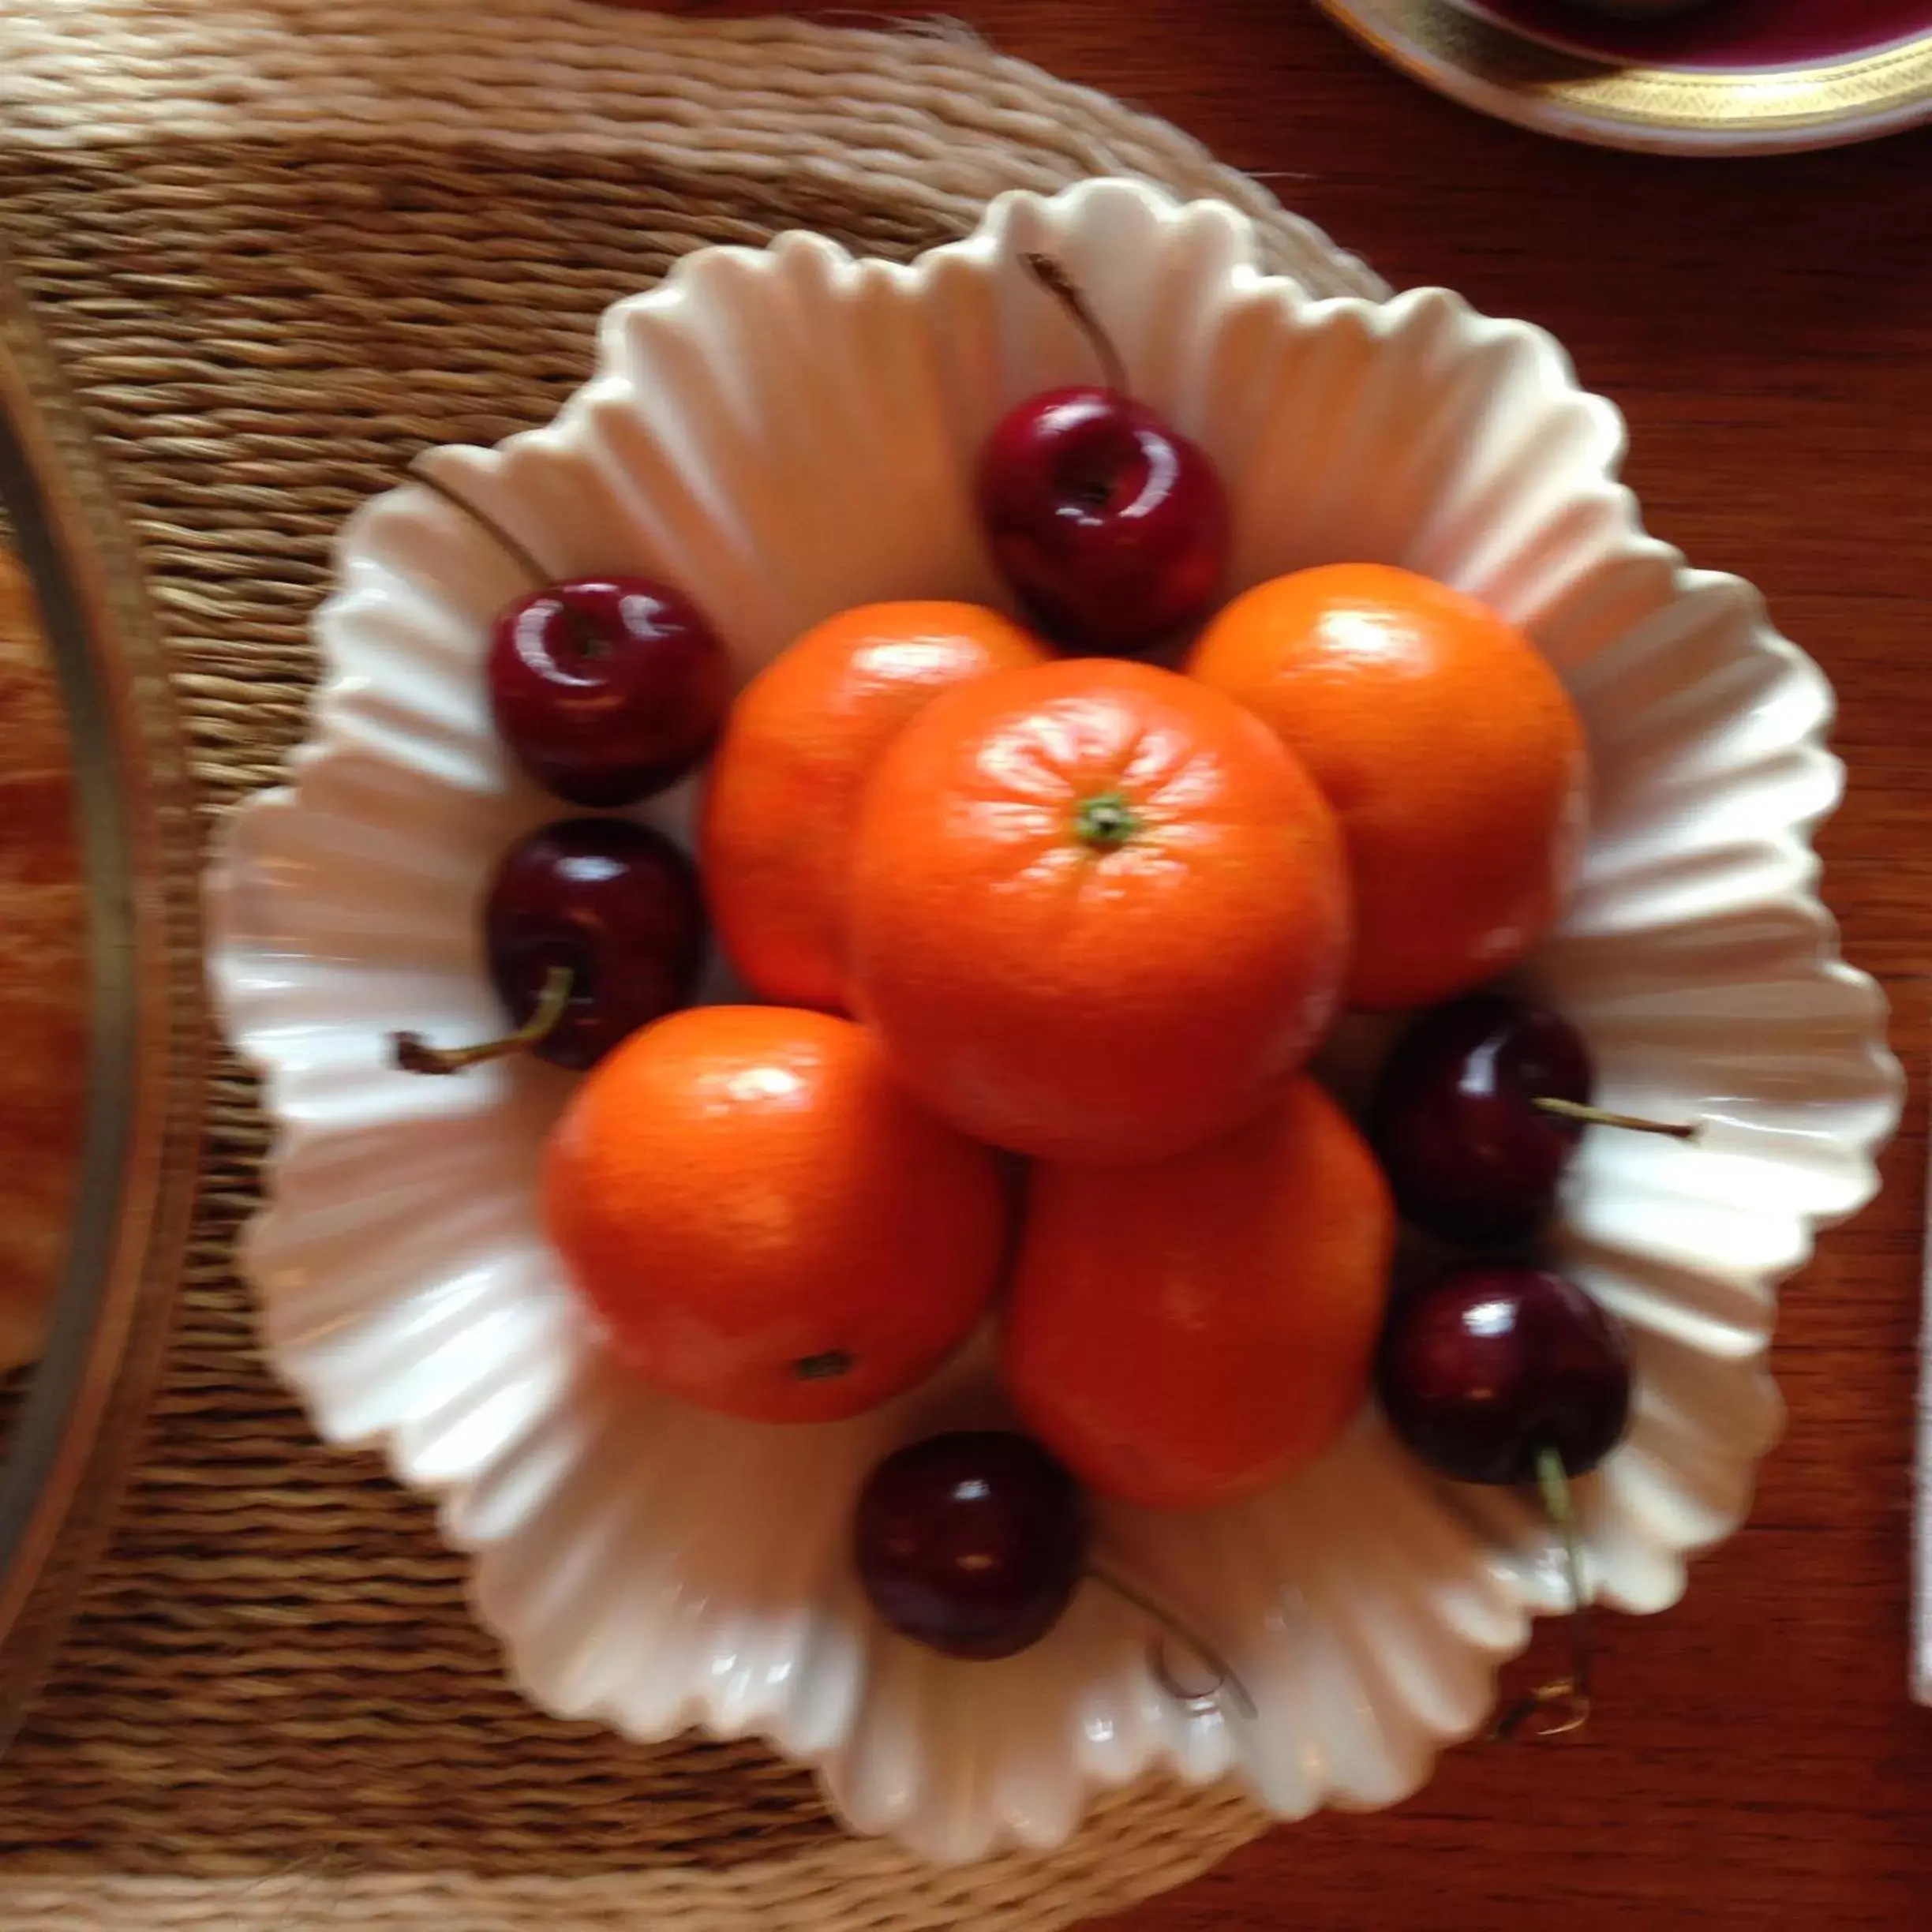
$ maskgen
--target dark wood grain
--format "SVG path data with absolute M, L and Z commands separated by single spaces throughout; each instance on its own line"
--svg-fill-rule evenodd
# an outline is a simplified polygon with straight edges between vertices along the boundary
M 1852 959 L 1881 976 L 1895 1002 L 1894 1042 L 1914 1078 L 1905 1129 L 1885 1159 L 1885 1191 L 1788 1290 L 1776 1350 L 1791 1425 L 1765 1469 L 1750 1526 L 1698 1567 L 1683 1604 L 1662 1618 L 1611 1625 L 1598 1722 L 1576 1748 L 1486 1747 L 1453 1753 L 1423 1794 L 1390 1814 L 1324 1818 L 1270 1835 L 1209 1877 L 1112 1923 L 1120 1931 L 1495 1932 L 1499 1926 L 1901 1929 L 1932 1924 L 1932 1717 L 1907 1701 L 1908 1520 L 1932 976 L 1932 133 L 1835 153 L 1735 163 L 1646 159 L 1557 144 L 1473 117 L 1384 70 L 1296 0 L 948 0 L 998 47 L 1176 121 L 1372 261 L 1395 283 L 1450 283 L 1485 309 L 1546 324 L 1630 418 L 1630 476 L 1654 529 L 1703 565 L 1747 575 L 1837 683 L 1850 793 L 1823 838 L 1827 889 Z

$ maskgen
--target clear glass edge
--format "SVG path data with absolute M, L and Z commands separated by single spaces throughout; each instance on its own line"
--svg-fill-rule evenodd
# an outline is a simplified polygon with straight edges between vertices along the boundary
M 133 548 L 99 460 L 44 339 L 0 260 L 0 491 L 31 578 L 72 733 L 88 912 L 92 1039 L 85 1077 L 85 1119 L 69 1253 L 43 1356 L 0 1469 L 0 1750 L 12 1736 L 67 1624 L 83 1581 L 104 1541 L 159 1368 L 185 1243 L 197 1162 L 205 1038 L 196 881 L 197 842 L 187 768 Z

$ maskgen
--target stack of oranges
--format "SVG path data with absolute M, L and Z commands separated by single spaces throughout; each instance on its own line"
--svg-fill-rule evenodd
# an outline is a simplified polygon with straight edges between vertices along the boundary
M 1521 957 L 1552 919 L 1579 847 L 1586 779 L 1583 733 L 1556 678 L 1529 641 L 1484 605 L 1402 569 L 1361 564 L 1306 570 L 1252 588 L 1211 620 L 1175 670 L 1111 657 L 1061 657 L 1006 618 L 972 605 L 898 602 L 845 612 L 803 636 L 739 695 L 713 764 L 698 853 L 713 920 L 739 975 L 764 1003 L 688 1009 L 631 1035 L 589 1075 L 558 1126 L 543 1176 L 549 1233 L 617 1350 L 648 1380 L 691 1402 L 773 1422 L 848 1416 L 915 1385 L 994 1312 L 1004 1383 L 1025 1425 L 1099 1492 L 1150 1506 L 1201 1507 L 1248 1493 L 1319 1452 L 1362 1403 L 1383 1312 L 1394 1230 L 1387 1186 L 1354 1126 L 1305 1069 L 1340 1011 L 1432 1004 L 1488 979 Z

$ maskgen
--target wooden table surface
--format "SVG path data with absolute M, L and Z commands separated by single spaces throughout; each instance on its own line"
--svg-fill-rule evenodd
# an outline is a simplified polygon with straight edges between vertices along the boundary
M 1119 1931 L 1496 1932 L 1503 1926 L 1805 1928 L 1932 1926 L 1932 1715 L 1907 1702 L 1908 1481 L 1932 1016 L 1932 130 L 1838 153 L 1727 163 L 1649 159 L 1559 144 L 1477 118 L 1384 69 L 1299 0 L 942 0 L 1000 47 L 1174 120 L 1402 284 L 1448 283 L 1486 311 L 1545 324 L 1631 420 L 1628 473 L 1653 529 L 1704 566 L 1739 572 L 1765 589 L 1777 622 L 1820 661 L 1839 690 L 1849 797 L 1823 838 L 1826 886 L 1850 958 L 1885 981 L 1913 1091 L 1878 1204 L 1836 1234 L 1785 1300 L 1776 1361 L 1792 1413 L 1747 1530 L 1697 1567 L 1681 1607 L 1648 1621 L 1609 1620 L 1597 1721 L 1575 1747 L 1488 1747 L 1452 1753 L 1425 1791 L 1393 1814 L 1327 1817 L 1272 1833 L 1205 1878 L 1110 1923 Z

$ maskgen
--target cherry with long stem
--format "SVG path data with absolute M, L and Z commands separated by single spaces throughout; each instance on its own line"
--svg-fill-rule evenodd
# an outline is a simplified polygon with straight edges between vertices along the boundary
M 964 1428 L 905 1443 L 874 1466 L 862 1488 L 855 1511 L 852 1548 L 859 1578 L 875 1612 L 899 1634 L 942 1655 L 983 1661 L 1012 1656 L 1040 1642 L 1059 1623 L 1083 1579 L 1097 1582 L 1158 1627 L 1149 1654 L 1149 1672 L 1163 1692 L 1190 1710 L 1211 1707 L 1224 1691 L 1243 1713 L 1253 1715 L 1254 1702 L 1226 1657 L 1198 1631 L 1109 1564 L 1094 1559 L 1088 1500 L 1072 1473 L 1035 1440 L 1011 1430 Z M 1182 1683 L 1169 1657 L 1170 1646 L 1183 1646 L 1207 1669 L 1211 1681 L 1196 1689 Z
M 1462 1247 L 1496 1251 L 1530 1239 L 1557 1211 L 1562 1183 L 1588 1128 L 1642 1134 L 1682 1144 L 1699 1140 L 1705 1124 L 1694 1118 L 1652 1118 L 1597 1104 L 1595 1069 L 1588 1044 L 1575 1023 L 1554 1008 L 1517 994 L 1490 992 L 1467 996 L 1422 1016 L 1397 1043 L 1383 1070 L 1372 1109 L 1372 1135 L 1405 1219 Z
M 611 648 L 609 641 L 571 601 L 564 585 L 545 570 L 534 553 L 498 521 L 458 490 L 424 466 L 419 455 L 407 465 L 410 477 L 481 527 L 530 579 L 533 592 L 554 591 L 580 651 L 590 658 L 607 655 Z
M 1023 253 L 1020 268 L 1058 305 L 1090 347 L 1104 380 L 1062 384 L 1019 401 L 992 428 L 980 452 L 975 480 L 975 503 L 992 556 L 1035 621 L 1065 650 L 1127 656 L 1155 649 L 1213 601 L 1226 573 L 1230 519 L 1225 489 L 1208 454 L 1130 390 L 1125 360 L 1072 276 L 1050 254 Z
M 475 523 L 531 582 L 531 588 L 499 611 L 492 625 L 483 668 L 493 723 L 504 747 L 530 778 L 555 797 L 575 806 L 601 810 L 635 804 L 684 777 L 711 751 L 732 695 L 731 662 L 703 613 L 676 586 L 626 572 L 556 578 L 526 544 L 462 490 L 433 473 L 419 457 L 409 465 L 411 478 Z

